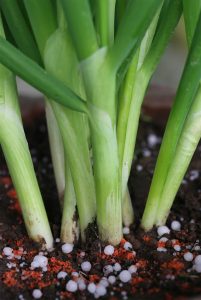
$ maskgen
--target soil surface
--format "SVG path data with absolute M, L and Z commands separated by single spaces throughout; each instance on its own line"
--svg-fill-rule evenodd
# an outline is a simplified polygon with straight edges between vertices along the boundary
M 134 207 L 137 224 L 128 230 L 119 246 L 115 248 L 113 255 L 109 256 L 104 254 L 105 245 L 101 245 L 94 224 L 90 229 L 90 238 L 85 245 L 77 244 L 70 254 L 64 254 L 61 249 L 62 245 L 59 240 L 60 212 L 51 161 L 49 153 L 46 126 L 42 113 L 39 119 L 29 126 L 26 132 L 35 167 L 55 239 L 55 247 L 53 251 L 48 253 L 40 249 L 27 238 L 16 194 L 14 189 L 2 155 L 0 155 L 0 280 L 0 300 L 15 299 L 34 299 L 32 294 L 34 289 L 39 289 L 42 294 L 41 299 L 95 299 L 101 294 L 107 293 L 100 299 L 164 299 L 168 300 L 175 299 L 190 299 L 189 297 L 201 295 L 201 274 L 195 270 L 193 261 L 187 262 L 184 258 L 184 254 L 188 252 L 192 253 L 194 258 L 201 253 L 201 178 L 200 174 L 201 166 L 201 146 L 199 146 L 177 196 L 176 200 L 166 225 L 170 228 L 170 233 L 163 236 L 162 240 L 158 236 L 156 227 L 150 233 L 144 233 L 139 227 L 139 223 L 147 196 L 160 143 L 162 130 L 155 125 L 141 121 L 139 130 L 136 153 L 129 185 Z M 48 258 L 47 270 L 39 268 L 34 269 L 30 267 L 35 256 L 40 253 Z M 120 279 L 119 275 L 122 270 L 126 270 L 133 265 L 133 273 L 128 283 L 123 283 Z M 71 293 L 66 290 L 66 284 L 70 279 L 78 284 L 78 291 Z M 90 272 L 85 272 L 80 268 L 83 261 L 89 261 L 92 266 Z M 99 292 L 93 294 L 88 291 L 89 282 L 97 284 Z M 172 220 L 180 221 L 181 229 L 177 231 L 171 229 Z M 58 279 L 57 274 L 61 271 L 67 272 L 65 279 Z M 6 246 L 12 248 L 12 255 L 6 256 L 4 252 Z M 121 270 L 117 271 L 119 267 L 116 263 L 120 264 Z M 132 245 L 127 244 L 128 240 Z M 111 284 L 112 280 L 116 281 Z

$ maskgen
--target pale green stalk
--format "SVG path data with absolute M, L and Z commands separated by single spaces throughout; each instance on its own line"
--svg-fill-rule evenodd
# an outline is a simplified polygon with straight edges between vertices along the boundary
M 118 120 L 117 131 L 119 151 L 120 163 L 121 170 L 122 174 L 122 196 L 125 197 L 128 179 L 130 174 L 131 166 L 133 159 L 136 138 L 138 127 L 141 108 L 147 86 L 152 74 L 147 74 L 141 70 L 141 68 L 147 53 L 149 50 L 156 28 L 161 8 L 161 6 L 157 12 L 150 25 L 141 43 L 140 47 L 138 51 L 134 56 L 125 78 L 123 88 L 123 92 L 120 98 Z M 125 203 L 126 207 L 129 204 Z
M 32 161 L 21 120 L 16 88 L 16 84 L 12 74 L 0 64 L 0 95 L 1 93 L 0 102 L 0 141 L 14 185 L 16 189 L 25 224 L 29 235 L 34 241 L 44 243 L 48 249 L 53 247 L 53 239 L 48 220 L 35 174 Z M 1 35 L 4 36 L 3 29 L 1 23 Z
M 201 87 L 199 87 L 196 97 L 189 112 L 182 131 L 173 160 L 172 160 L 161 196 L 161 200 L 158 207 L 155 222 L 156 225 L 164 225 L 168 216 L 177 192 L 195 151 L 199 141 L 201 137 Z
M 74 231 L 74 221 L 75 211 L 74 198 L 76 194 L 78 211 L 80 223 L 81 235 L 84 240 L 85 238 L 85 231 L 88 225 L 93 222 L 96 213 L 94 181 L 92 172 L 88 141 L 88 122 L 85 115 L 70 111 L 59 105 L 52 103 L 52 107 L 54 111 L 62 137 L 65 154 L 65 168 L 68 161 L 74 184 L 69 183 L 71 187 L 74 186 L 75 191 L 75 195 L 69 191 L 65 191 L 65 195 L 66 195 L 73 196 L 68 198 L 67 196 L 64 197 L 64 208 L 67 208 L 72 212 L 69 214 L 64 210 L 64 214 L 62 221 L 62 230 L 61 235 L 66 242 L 69 237 L 64 237 L 68 230 L 64 227 L 71 222 L 72 228 L 71 232 Z M 81 79 L 77 65 L 77 59 L 73 49 L 71 40 L 66 29 L 58 29 L 47 42 L 45 53 L 45 65 L 48 71 L 72 88 L 76 92 L 83 95 L 82 79 Z M 66 182 L 66 190 L 67 188 L 68 182 Z M 68 170 L 66 169 L 65 173 L 67 174 Z
M 61 207 L 63 207 L 63 201 L 65 186 L 65 162 L 64 155 L 63 142 L 61 136 L 55 116 L 49 101 L 45 100 L 45 107 L 46 117 L 48 132 L 49 140 L 51 155 L 53 166 L 56 183 L 58 193 Z
M 61 240 L 66 243 L 70 243 L 72 244 L 76 242 L 74 241 L 77 241 L 79 237 L 79 229 L 77 217 L 76 212 L 76 197 L 73 182 L 72 176 L 70 170 L 69 164 L 67 159 L 65 160 L 66 164 L 65 168 L 66 172 L 65 171 L 66 186 L 63 201 L 63 207 L 62 211 L 63 211 L 62 215 L 61 230 Z
M 132 204 L 132 202 L 128 188 L 127 186 L 126 192 L 124 197 L 122 207 L 122 216 L 123 224 L 128 227 L 132 224 L 133 224 L 134 220 L 134 212 Z
M 122 221 L 121 196 L 119 166 L 116 130 L 116 120 L 115 95 L 116 78 L 115 74 L 110 71 L 107 65 L 104 64 L 107 52 L 107 48 L 102 48 L 86 60 L 82 62 L 81 66 L 84 78 L 85 85 L 87 93 L 88 105 L 91 115 L 91 130 L 93 151 L 94 169 L 95 182 L 96 186 L 97 208 L 97 220 L 100 236 L 102 240 L 109 242 L 115 245 L 119 243 L 122 237 Z
M 116 0 L 109 0 L 111 1 L 105 0 L 95 0 L 96 4 L 96 24 L 100 47 L 106 46 L 110 46 L 113 44 L 114 40 L 114 24 L 115 10 Z

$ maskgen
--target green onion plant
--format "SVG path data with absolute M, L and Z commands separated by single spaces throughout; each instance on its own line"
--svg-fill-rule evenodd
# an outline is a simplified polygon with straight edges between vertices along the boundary
M 146 230 L 165 222 L 177 191 L 200 137 L 200 114 L 201 44 L 199 33 L 201 29 L 201 19 L 200 15 L 201 1 L 194 7 L 190 0 L 105 0 L 21 0 L 0 0 L 0 7 L 3 21 L 0 39 L 0 87 L 2 91 L 0 101 L 0 113 L 4 116 L 0 120 L 0 140 L 22 208 L 24 218 L 29 235 L 36 241 L 43 240 L 48 248 L 52 247 L 52 237 L 33 168 L 22 125 L 13 75 L 17 75 L 44 94 L 44 99 L 51 154 L 62 214 L 61 227 L 61 238 L 63 242 L 74 243 L 80 236 L 85 242 L 88 226 L 97 221 L 99 235 L 102 241 L 116 245 L 122 240 L 122 224 L 129 226 L 134 222 L 134 214 L 128 187 L 128 181 L 132 164 L 142 104 L 151 78 L 183 12 L 185 21 L 189 51 L 186 63 L 166 128 L 141 225 Z M 6 73 L 12 78 L 8 83 Z M 26 178 L 26 190 L 24 184 Z

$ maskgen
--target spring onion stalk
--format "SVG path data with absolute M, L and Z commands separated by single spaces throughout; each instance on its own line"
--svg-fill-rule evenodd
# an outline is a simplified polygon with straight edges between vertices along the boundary
M 68 176 L 65 181 L 64 203 L 61 233 L 62 240 L 66 242 L 72 242 L 75 230 L 75 217 L 76 213 L 75 200 L 75 194 L 77 198 L 77 205 L 79 214 L 81 237 L 85 239 L 85 231 L 88 225 L 93 222 L 95 215 L 95 193 L 93 181 L 92 171 L 90 167 L 90 160 L 87 137 L 87 121 L 84 116 L 65 110 L 65 113 L 61 113 L 62 107 L 57 104 L 52 104 L 52 108 L 57 120 L 57 123 L 61 133 L 65 155 L 65 173 Z M 60 22 L 60 29 L 55 31 L 55 25 L 53 21 L 50 27 L 48 20 L 54 20 L 54 16 L 50 6 L 50 1 L 45 1 L 45 6 L 36 5 L 34 1 L 25 1 L 25 5 L 27 9 L 34 33 L 42 55 L 46 69 L 52 74 L 62 81 L 78 94 L 82 94 L 80 91 L 81 87 L 79 74 L 77 71 L 77 60 L 67 31 L 62 21 L 63 19 L 61 12 L 59 16 L 62 20 Z M 76 142 L 74 149 L 80 149 L 80 153 L 75 151 L 73 155 L 68 156 L 69 150 Z M 46 15 L 47 20 L 42 16 L 48 11 L 50 13 Z M 77 156 L 77 160 L 74 159 L 75 152 Z M 65 211 L 65 209 L 69 209 L 69 213 Z M 59 150 L 55 147 L 54 151 Z M 70 166 L 68 166 L 68 161 Z
M 66 243 L 70 243 L 72 244 L 79 239 L 79 230 L 78 221 L 76 213 L 76 197 L 73 182 L 72 177 L 67 159 L 66 160 L 66 168 L 65 166 L 66 171 L 65 176 L 66 186 L 64 195 L 63 200 L 63 209 L 61 227 L 61 241 L 65 242 Z
M 190 108 L 184 123 L 182 131 L 178 141 L 174 157 L 170 166 L 163 190 L 160 203 L 157 212 L 155 222 L 156 225 L 160 225 L 165 223 L 179 187 L 189 165 L 192 157 L 195 151 L 201 136 L 200 129 L 200 120 L 201 98 L 201 88 L 199 84 L 199 86 L 196 95 Z M 187 40 L 189 47 L 191 47 L 191 43 L 194 42 L 193 38 L 195 31 L 196 26 L 199 26 L 199 16 L 201 9 L 201 3 L 199 0 L 195 6 L 188 1 L 183 1 Z M 174 177 L 174 183 L 172 180 Z
M 81 235 L 84 240 L 85 238 L 85 231 L 88 225 L 93 222 L 96 212 L 94 179 L 93 179 L 90 156 L 88 141 L 87 118 L 82 114 L 70 111 L 54 103 L 52 107 L 54 111 L 62 137 L 65 151 L 65 159 L 68 160 L 73 181 L 77 203 Z M 67 30 L 62 29 L 58 29 L 47 42 L 45 53 L 45 65 L 48 71 L 53 74 L 62 81 L 63 81 L 79 94 L 83 94 L 81 78 L 77 66 L 77 59 L 75 54 L 73 51 L 72 43 L 68 35 Z M 68 200 L 65 196 L 64 200 L 69 201 Z M 70 199 L 69 199 L 70 203 L 74 202 Z M 67 203 L 65 207 L 69 207 Z M 64 236 L 62 232 L 60 236 Z
M 120 102 L 120 108 L 123 107 L 119 112 L 118 126 L 117 130 L 119 139 L 119 149 L 121 150 L 120 155 L 122 171 L 122 193 L 125 195 L 127 183 L 129 176 L 132 162 L 139 120 L 141 109 L 141 107 L 148 84 L 169 39 L 179 19 L 181 12 L 181 3 L 178 1 L 174 1 L 169 4 L 166 13 L 168 16 L 169 23 L 160 23 L 157 29 L 153 42 L 151 43 L 155 32 L 160 10 L 156 14 L 142 42 L 138 56 L 134 56 L 133 60 L 130 66 L 125 79 L 124 82 L 131 87 L 130 90 L 130 95 L 124 95 L 123 100 L 121 97 L 122 105 Z M 159 38 L 159 37 L 163 31 L 163 38 Z M 134 75 L 134 85 L 132 86 L 133 77 Z M 125 90 L 129 91 L 127 87 Z
M 194 101 L 189 112 L 187 117 L 180 137 L 178 142 L 177 149 L 167 175 L 161 198 L 157 211 L 155 222 L 156 225 L 161 225 L 165 224 L 167 218 L 177 192 L 188 167 L 201 137 L 201 101 L 201 88 L 199 88 Z
M 122 205 L 122 216 L 123 224 L 128 227 L 133 224 L 134 220 L 134 212 L 132 204 L 132 202 L 129 191 L 128 187 L 127 186 L 126 192 L 124 198 L 122 197 L 123 204 Z
M 63 202 L 65 186 L 65 164 L 63 143 L 61 135 L 58 126 L 54 113 L 50 104 L 48 100 L 46 100 L 45 105 L 46 118 L 47 124 L 48 132 L 50 147 L 51 154 L 55 177 L 58 194 L 61 206 L 62 208 L 63 206 Z
M 0 90 L 1 94 L 0 105 L 0 141 L 14 185 L 16 189 L 22 211 L 25 224 L 29 235 L 34 241 L 45 243 L 47 248 L 51 248 L 53 245 L 53 239 L 44 206 L 41 195 L 36 178 L 32 161 L 21 120 L 17 97 L 16 84 L 13 75 L 0 64 Z M 3 36 L 2 24 L 1 26 L 1 33 Z
M 53 9 L 52 1 L 48 0 L 39 1 L 31 0 L 23 0 L 34 34 L 42 59 L 44 56 L 44 51 L 46 43 L 50 35 L 54 32 L 57 27 L 56 20 L 56 15 Z
M 116 0 L 106 1 L 108 0 L 96 0 L 96 12 L 97 30 L 99 39 L 99 43 L 101 47 L 108 46 L 112 45 L 114 41 L 114 28 L 115 12 Z
M 107 51 L 107 47 L 97 50 L 95 48 L 96 40 L 94 36 L 94 29 L 90 9 L 87 5 L 82 9 L 86 13 L 81 15 L 74 5 L 75 1 L 67 1 L 63 0 L 62 3 L 71 35 L 79 58 L 81 62 L 81 67 L 87 95 L 88 105 L 91 115 L 91 127 L 94 167 L 97 201 L 97 219 L 100 235 L 103 240 L 116 244 L 120 241 L 122 234 L 121 220 L 122 220 L 121 200 L 120 177 L 119 168 L 118 149 L 116 133 L 116 109 L 115 104 L 116 98 L 116 71 L 136 43 L 139 37 L 139 26 L 142 26 L 142 30 L 148 25 L 159 4 L 158 1 L 149 2 L 150 6 L 146 6 L 147 18 L 145 25 L 141 13 L 137 21 L 137 26 L 130 26 L 133 20 L 134 10 L 139 8 L 140 3 L 136 0 L 136 4 L 131 6 L 127 13 L 116 37 L 117 41 L 113 45 L 110 51 Z M 78 29 L 77 19 L 79 19 L 80 23 L 85 22 L 85 26 L 89 27 L 90 39 L 89 46 L 86 50 L 84 42 L 87 38 L 86 32 L 80 26 Z M 84 5 L 85 1 L 76 1 L 76 5 Z M 136 35 L 136 39 L 132 37 Z
M 192 40 L 199 16 L 199 15 L 201 8 L 201 1 L 199 0 L 193 2 L 188 0 L 183 0 L 183 12 L 184 16 L 186 33 L 187 41 L 188 45 L 190 45 Z
M 141 225 L 147 230 L 151 228 L 155 222 L 159 205 L 162 200 L 163 191 L 168 173 L 171 166 L 184 125 L 198 88 L 200 83 L 201 73 L 201 51 L 200 53 L 201 42 L 199 38 L 199 31 L 201 28 L 201 16 L 199 19 L 196 29 L 182 76 L 177 92 L 176 98 L 167 123 L 165 132 L 157 161 L 151 186 Z M 165 219 L 160 215 L 161 220 Z M 160 223 L 160 222 L 157 217 L 157 222 Z
M 56 15 L 53 10 L 52 2 L 48 0 L 43 1 L 43 4 L 36 1 L 24 1 L 26 11 L 38 46 L 39 51 L 43 62 L 44 58 L 44 51 L 47 41 L 52 34 L 57 28 Z M 63 207 L 63 200 L 65 185 L 65 178 L 64 157 L 64 153 L 63 144 L 57 122 L 53 111 L 51 106 L 48 102 L 48 99 L 45 98 L 45 108 L 47 124 L 49 140 L 51 154 L 56 183 L 57 188 L 61 207 Z M 17 22 L 16 26 L 19 25 Z

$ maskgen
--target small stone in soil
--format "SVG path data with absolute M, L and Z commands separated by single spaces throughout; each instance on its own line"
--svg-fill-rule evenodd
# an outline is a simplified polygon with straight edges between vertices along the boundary
M 104 254 L 110 256 L 108 255 L 113 255 L 114 251 L 114 247 L 111 245 L 107 245 L 104 249 Z
M 166 252 L 168 250 L 166 248 L 162 247 L 158 247 L 157 250 L 159 252 Z
M 124 245 L 124 249 L 127 250 L 132 250 L 132 244 L 129 242 L 125 242 Z
M 166 226 L 160 226 L 157 228 L 157 232 L 159 236 L 161 236 L 165 234 L 169 234 L 170 233 L 170 229 Z
M 111 273 L 113 272 L 113 267 L 110 265 L 106 265 L 105 267 L 104 265 L 103 271 L 106 276 Z
M 147 137 L 148 146 L 151 148 L 155 147 L 159 142 L 159 141 L 158 137 L 154 134 L 149 134 L 148 139 Z
M 107 279 L 108 278 L 104 277 L 100 280 L 99 284 L 105 286 L 103 287 L 108 287 L 109 284 Z
M 91 263 L 87 261 L 86 261 L 82 263 L 81 266 L 82 271 L 87 272 L 89 272 L 91 269 Z
M 201 264 L 201 255 L 197 255 L 194 261 L 195 264 Z
M 108 278 L 108 282 L 112 285 L 116 282 L 116 277 L 114 275 L 110 275 Z
M 77 282 L 73 281 L 74 280 L 69 280 L 67 284 L 66 285 L 66 290 L 70 292 L 76 292 L 78 288 L 78 286 Z
M 186 252 L 183 257 L 184 257 L 184 260 L 189 262 L 193 260 L 193 254 L 190 252 Z
M 106 295 L 107 291 L 105 287 L 104 286 L 100 284 L 101 285 L 97 285 L 95 293 L 95 297 L 98 297 L 96 298 Z
M 128 271 L 132 274 L 137 272 L 137 267 L 135 265 L 131 265 L 128 269 Z
M 89 292 L 89 293 L 94 294 L 96 290 L 96 285 L 93 283 L 89 283 L 87 288 Z
M 175 251 L 179 252 L 180 250 L 181 252 L 181 248 L 180 245 L 174 245 L 174 247 L 173 247 Z
M 172 221 L 171 225 L 171 229 L 175 231 L 180 231 L 181 229 L 181 223 L 178 221 Z
M 121 265 L 119 263 L 115 263 L 113 267 L 113 269 L 116 273 L 117 272 L 121 271 Z
M 201 273 L 201 264 L 195 264 L 193 268 L 194 268 L 196 272 Z
M 129 271 L 125 270 L 124 270 L 120 272 L 119 277 L 120 280 L 125 283 L 130 281 L 131 277 L 131 273 Z
M 124 227 L 123 230 L 123 234 L 125 235 L 130 234 L 130 230 L 129 227 Z
M 74 245 L 72 244 L 66 243 L 64 244 L 63 244 L 61 248 L 63 253 L 68 254 L 72 252 L 74 247 Z
M 78 286 L 79 290 L 84 291 L 86 289 L 86 285 L 84 280 L 83 279 L 79 279 L 78 282 Z
M 11 256 L 13 252 L 13 249 L 9 247 L 4 247 L 3 250 L 3 254 L 6 256 Z
M 57 278 L 60 279 L 65 279 L 67 275 L 67 273 L 63 271 L 61 271 L 57 274 Z
M 36 299 L 40 299 L 42 296 L 43 295 L 40 289 L 34 289 L 32 293 L 33 298 Z

